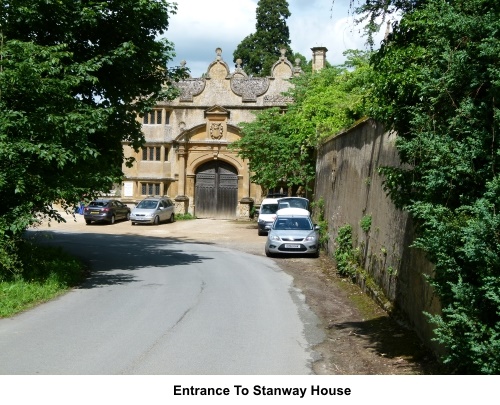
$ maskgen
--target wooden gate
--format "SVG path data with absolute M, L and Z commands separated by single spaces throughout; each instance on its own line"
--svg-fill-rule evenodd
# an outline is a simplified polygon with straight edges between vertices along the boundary
M 196 174 L 195 187 L 195 215 L 200 218 L 235 219 L 238 201 L 238 179 L 236 169 L 229 164 L 219 161 L 212 161 L 200 166 Z

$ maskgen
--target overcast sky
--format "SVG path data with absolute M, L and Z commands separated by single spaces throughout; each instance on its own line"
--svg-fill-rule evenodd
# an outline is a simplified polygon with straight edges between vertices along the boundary
M 175 44 L 176 57 L 170 66 L 179 65 L 181 60 L 185 60 L 193 77 L 199 77 L 206 72 L 208 66 L 216 57 L 215 48 L 222 48 L 222 58 L 233 71 L 233 53 L 239 43 L 248 35 L 255 32 L 256 10 L 258 0 L 172 0 L 177 3 L 177 14 L 172 15 L 166 37 Z M 303 54 L 309 61 L 312 57 L 311 47 L 323 46 L 328 48 L 327 59 L 331 64 L 339 64 L 344 61 L 343 52 L 348 49 L 365 49 L 366 38 L 361 36 L 362 26 L 355 26 L 349 8 L 349 0 L 335 0 L 332 9 L 332 0 L 288 0 L 291 16 L 286 20 L 290 31 L 291 46 L 294 51 Z M 383 32 L 375 41 L 376 45 L 380 42 Z

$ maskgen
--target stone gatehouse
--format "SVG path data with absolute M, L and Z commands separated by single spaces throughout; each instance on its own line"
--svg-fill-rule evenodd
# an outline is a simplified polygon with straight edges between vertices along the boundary
M 135 157 L 135 164 L 130 168 L 123 166 L 124 178 L 121 189 L 121 197 L 124 202 L 136 203 L 148 195 L 167 195 L 175 201 L 177 214 L 188 213 L 198 216 L 229 219 L 248 218 L 252 203 L 260 203 L 263 197 L 261 187 L 251 182 L 248 161 L 237 156 L 237 152 L 227 147 L 241 137 L 239 123 L 253 121 L 257 111 L 276 106 L 285 108 L 292 101 L 282 95 L 291 85 L 289 79 L 301 73 L 301 69 L 290 62 L 283 52 L 274 64 L 268 77 L 248 77 L 238 64 L 232 73 L 222 57 L 222 50 L 218 47 L 214 61 L 209 64 L 206 73 L 200 78 L 188 78 L 177 84 L 181 93 L 177 99 L 158 103 L 152 112 L 141 119 L 142 127 L 146 142 L 143 148 L 137 154 L 130 145 L 124 144 L 125 157 Z M 313 48 L 313 65 L 325 62 L 326 48 Z

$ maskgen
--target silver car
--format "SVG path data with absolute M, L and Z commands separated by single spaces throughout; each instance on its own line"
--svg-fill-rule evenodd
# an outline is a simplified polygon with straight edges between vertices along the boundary
M 278 214 L 268 234 L 265 246 L 265 252 L 268 257 L 277 254 L 311 255 L 315 257 L 319 257 L 319 226 L 313 224 L 309 215 L 302 209 L 295 209 L 291 208 L 282 210 Z
M 169 198 L 163 197 L 147 197 L 138 204 L 131 212 L 130 218 L 132 225 L 139 223 L 153 224 L 157 225 L 161 222 L 174 222 L 174 204 Z

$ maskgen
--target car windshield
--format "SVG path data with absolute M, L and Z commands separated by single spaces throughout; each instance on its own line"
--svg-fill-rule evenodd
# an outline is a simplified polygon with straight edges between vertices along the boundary
M 137 206 L 137 208 L 142 209 L 154 209 L 157 207 L 158 201 L 156 200 L 142 200 Z
M 312 226 L 309 220 L 305 218 L 279 218 L 275 224 L 274 229 L 279 230 L 311 230 Z
M 278 208 L 278 204 L 266 204 L 262 206 L 260 210 L 260 214 L 275 214 Z

